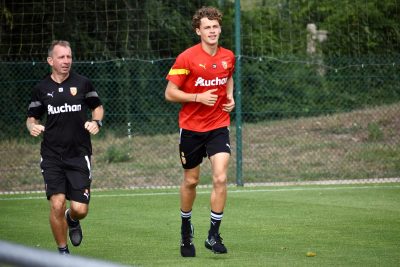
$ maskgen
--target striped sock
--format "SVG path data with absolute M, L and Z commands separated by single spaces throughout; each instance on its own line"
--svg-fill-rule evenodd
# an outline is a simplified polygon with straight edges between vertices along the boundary
M 79 224 L 79 220 L 76 220 L 72 219 L 71 215 L 70 217 L 70 211 L 71 213 L 70 209 L 67 209 L 66 214 L 66 218 L 68 225 L 74 227 Z
M 219 213 L 211 211 L 211 220 L 209 233 L 209 237 L 210 237 L 215 234 L 219 233 L 219 229 L 221 222 L 221 221 L 223 217 L 223 212 Z
M 62 248 L 58 247 L 58 249 L 59 253 L 62 254 L 70 254 L 69 250 L 67 245 L 64 247 L 60 247 Z
M 182 233 L 190 231 L 191 227 L 191 220 L 192 212 L 191 210 L 187 212 L 181 210 L 181 217 L 182 221 L 181 230 Z

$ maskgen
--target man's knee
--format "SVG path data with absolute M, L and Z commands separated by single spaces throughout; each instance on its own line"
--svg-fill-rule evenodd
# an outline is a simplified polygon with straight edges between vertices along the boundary
M 225 174 L 221 174 L 219 175 L 214 175 L 213 178 L 213 183 L 214 187 L 225 187 L 227 183 L 227 175 Z
M 85 218 L 88 213 L 88 205 L 86 204 L 74 202 L 71 202 L 71 217 L 74 219 L 80 219 L 78 220 Z
M 200 172 L 199 166 L 196 167 L 196 168 L 185 170 L 184 174 L 183 185 L 184 187 L 189 188 L 194 188 L 198 185 Z
M 61 214 L 62 216 L 66 208 L 66 202 L 65 195 L 61 194 L 55 194 L 50 197 L 50 201 L 51 209 L 54 214 L 60 215 Z
M 194 176 L 185 176 L 184 181 L 184 186 L 190 188 L 194 188 L 198 185 L 199 181 L 199 178 Z

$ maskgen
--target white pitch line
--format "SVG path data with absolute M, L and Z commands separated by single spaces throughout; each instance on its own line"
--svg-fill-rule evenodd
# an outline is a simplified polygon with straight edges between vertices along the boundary
M 365 186 L 353 186 L 327 187 L 323 186 L 317 187 L 298 187 L 286 188 L 264 189 L 257 189 L 254 187 L 250 188 L 247 190 L 237 189 L 239 190 L 232 190 L 228 191 L 228 194 L 243 193 L 281 192 L 300 191 L 308 191 L 339 190 L 348 190 L 371 189 L 396 189 L 400 188 L 400 185 L 383 186 L 369 185 Z M 97 198 L 120 197 L 131 197 L 154 196 L 179 195 L 179 192 L 153 192 L 151 193 L 139 193 L 117 194 L 95 194 L 94 197 Z M 0 198 L 0 201 L 23 200 L 30 200 L 45 199 L 45 196 L 28 196 L 26 197 L 18 197 L 4 198 Z M 208 194 L 211 192 L 209 191 L 198 191 L 197 194 Z

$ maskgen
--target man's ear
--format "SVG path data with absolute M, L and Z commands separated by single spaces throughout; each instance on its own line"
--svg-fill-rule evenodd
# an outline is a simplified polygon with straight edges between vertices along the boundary
M 53 60 L 52 57 L 47 57 L 47 61 L 50 66 L 54 65 L 53 64 Z

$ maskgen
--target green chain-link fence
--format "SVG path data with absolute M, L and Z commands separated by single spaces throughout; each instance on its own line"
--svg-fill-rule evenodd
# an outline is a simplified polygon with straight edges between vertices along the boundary
M 398 58 L 340 58 L 324 59 L 323 64 L 313 64 L 312 59 L 251 57 L 241 56 L 236 59 L 241 65 L 242 141 L 236 142 L 236 112 L 232 113 L 231 140 L 233 151 L 229 171 L 229 183 L 236 183 L 236 165 L 238 159 L 242 161 L 243 183 L 335 179 L 352 179 L 400 177 L 400 90 Z M 168 59 L 155 61 L 126 59 L 109 61 L 74 62 L 73 70 L 91 78 L 103 101 L 106 113 L 101 133 L 93 138 L 94 154 L 94 188 L 123 188 L 179 185 L 182 171 L 178 155 L 178 131 L 177 118 L 179 104 L 165 102 L 164 95 L 166 83 L 165 77 L 174 60 Z M 0 67 L 0 138 L 0 191 L 33 190 L 43 190 L 43 184 L 39 166 L 40 156 L 39 147 L 41 138 L 30 137 L 25 127 L 26 113 L 32 87 L 49 72 L 48 64 L 41 62 L 1 62 Z M 210 169 L 206 159 L 202 171 L 201 184 L 210 184 Z M 239 151 L 236 144 L 241 144 Z

